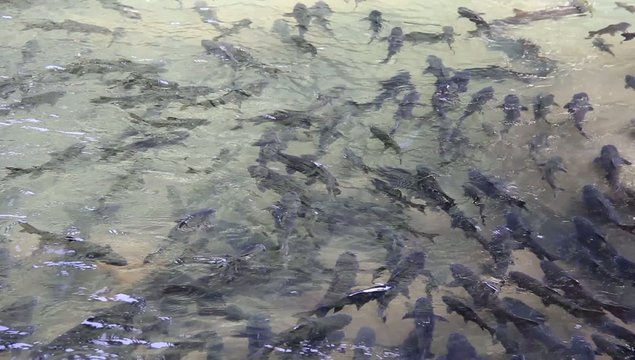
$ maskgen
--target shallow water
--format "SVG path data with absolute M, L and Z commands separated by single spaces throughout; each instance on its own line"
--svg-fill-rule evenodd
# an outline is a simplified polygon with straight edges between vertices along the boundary
M 457 119 L 472 93 L 491 84 L 497 98 L 467 120 L 465 133 L 475 147 L 447 166 L 438 155 L 437 129 L 430 120 L 418 129 L 406 119 L 394 137 L 404 150 L 400 157 L 369 136 L 371 124 L 389 130 L 398 104 L 388 99 L 381 110 L 355 114 L 342 107 L 345 101 L 370 102 L 377 94 L 378 82 L 408 69 L 424 105 L 413 110 L 417 116 L 428 113 L 435 78 L 422 73 L 428 54 L 440 57 L 449 68 L 520 65 L 500 52 L 491 51 L 484 38 L 468 36 L 474 25 L 465 19 L 457 19 L 456 7 L 465 6 L 483 13 L 486 20 L 512 16 L 512 9 L 535 10 L 561 5 L 558 1 L 450 1 L 446 2 L 394 1 L 330 1 L 333 36 L 313 23 L 304 37 L 318 48 L 316 57 L 299 51 L 270 31 L 275 20 L 283 18 L 293 27 L 294 18 L 281 16 L 291 11 L 296 1 L 210 1 L 223 27 L 247 17 L 253 24 L 222 40 L 246 48 L 258 61 L 280 70 L 275 76 L 255 68 L 235 69 L 204 51 L 199 42 L 220 34 L 214 26 L 201 20 L 193 1 L 125 1 L 140 20 L 103 7 L 98 1 L 55 1 L 0 2 L 0 33 L 4 34 L 0 56 L 0 80 L 21 76 L 34 76 L 0 103 L 7 106 L 25 96 L 52 91 L 66 92 L 57 102 L 28 109 L 15 108 L 0 118 L 0 167 L 28 168 L 49 162 L 51 155 L 78 143 L 85 145 L 79 154 L 39 173 L 5 178 L 0 182 L 0 212 L 8 270 L 0 289 L 0 308 L 22 297 L 36 298 L 31 317 L 9 325 L 1 316 L 0 326 L 33 325 L 32 335 L 20 339 L 26 349 L 0 352 L 0 356 L 27 358 L 45 356 L 36 351 L 100 310 L 120 303 L 117 293 L 146 298 L 146 308 L 134 321 L 136 328 L 156 317 L 171 318 L 168 331 L 151 334 L 147 344 L 96 347 L 98 356 L 120 353 L 123 358 L 162 356 L 161 344 L 195 339 L 198 332 L 213 330 L 223 339 L 224 349 L 208 351 L 226 359 L 244 359 L 247 355 L 247 340 L 231 336 L 245 327 L 245 322 L 198 314 L 190 300 L 166 304 L 160 272 L 175 265 L 165 265 L 189 250 L 208 255 L 238 254 L 243 243 L 264 242 L 269 249 L 259 260 L 276 270 L 268 277 L 221 286 L 212 290 L 225 294 L 224 303 L 240 305 L 246 312 L 266 314 L 275 333 L 295 325 L 294 314 L 312 309 L 328 288 L 336 258 L 344 251 L 354 251 L 361 266 L 356 281 L 359 288 L 371 286 L 373 270 L 384 264 L 386 252 L 374 237 L 374 223 L 328 231 L 323 223 L 314 225 L 312 238 L 304 228 L 310 219 L 299 219 L 288 258 L 279 256 L 273 219 L 267 209 L 281 197 L 269 189 L 261 193 L 246 169 L 257 159 L 259 148 L 251 145 L 269 128 L 282 129 L 269 123 L 256 125 L 246 122 L 236 130 L 237 121 L 281 109 L 304 110 L 316 103 L 317 95 L 339 85 L 346 91 L 313 113 L 338 119 L 341 137 L 318 159 L 336 176 L 343 194 L 331 199 L 322 183 L 306 186 L 306 191 L 323 210 L 347 197 L 391 209 L 397 208 L 383 196 L 370 192 L 369 176 L 353 168 L 342 157 L 343 148 L 353 149 L 370 167 L 393 166 L 411 170 L 423 162 L 434 170 L 442 187 L 468 215 L 478 219 L 478 211 L 464 195 L 461 186 L 467 179 L 467 169 L 475 167 L 513 183 L 530 210 L 524 216 L 534 229 L 544 232 L 547 247 L 574 230 L 569 218 L 582 214 L 580 188 L 593 182 L 606 192 L 604 177 L 592 162 L 604 144 L 615 144 L 626 159 L 635 159 L 630 121 L 635 109 L 634 90 L 624 89 L 624 75 L 635 73 L 632 41 L 620 43 L 620 36 L 602 36 L 614 46 L 615 58 L 592 47 L 586 33 L 620 21 L 632 21 L 634 15 L 608 1 L 594 2 L 592 13 L 504 28 L 506 36 L 529 39 L 541 47 L 541 54 L 558 62 L 557 71 L 532 82 L 472 80 L 459 108 L 448 117 Z M 408 250 L 423 249 L 428 255 L 426 267 L 442 284 L 431 291 L 435 312 L 449 320 L 437 323 L 432 353 L 444 355 L 448 334 L 461 331 L 485 358 L 506 359 L 503 348 L 475 325 L 447 313 L 440 296 L 451 293 L 470 299 L 461 288 L 450 288 L 449 263 L 464 263 L 479 273 L 490 257 L 479 244 L 450 226 L 446 213 L 430 210 L 425 214 L 406 208 L 403 217 L 412 228 L 439 234 L 434 243 L 419 237 L 406 243 Z M 130 71 L 77 75 L 60 70 L 83 59 L 121 59 L 162 66 L 158 78 L 184 86 L 209 86 L 213 91 L 196 99 L 216 98 L 228 90 L 264 81 L 267 86 L 240 104 L 230 103 L 208 109 L 195 106 L 182 109 L 183 102 L 144 101 L 128 107 L 113 103 L 95 104 L 92 99 L 144 93 L 112 84 L 129 76 Z M 370 326 L 377 332 L 376 358 L 391 358 L 412 328 L 412 321 L 400 319 L 418 297 L 425 296 L 427 279 L 419 276 L 410 287 L 410 298 L 400 295 L 389 305 L 386 324 L 379 319 L 374 301 L 358 311 L 348 306 L 342 311 L 353 316 L 342 345 L 347 351 L 320 355 L 337 359 L 352 359 L 351 345 L 359 327 Z M 481 123 L 500 129 L 503 114 L 497 107 L 507 94 L 517 94 L 527 107 L 539 92 L 553 93 L 561 107 L 581 91 L 587 92 L 595 110 L 588 114 L 584 129 L 591 139 L 582 138 L 560 106 L 548 118 L 556 125 L 536 124 L 530 110 L 504 137 L 486 135 Z M 59 247 L 41 246 L 37 236 L 20 231 L 19 221 L 26 221 L 39 229 L 62 235 L 73 224 L 89 242 L 110 246 L 129 263 L 121 267 L 60 257 Z M 387 43 L 377 40 L 369 44 L 368 21 L 359 21 L 374 9 L 381 10 L 387 22 L 381 36 L 387 36 L 391 27 L 402 26 L 405 31 L 439 31 L 441 25 L 453 25 L 457 34 L 452 52 L 446 44 L 407 44 L 386 64 L 379 63 L 386 55 Z M 144 265 L 144 258 L 163 244 L 180 216 L 207 207 L 217 208 L 217 219 L 245 227 L 255 239 L 235 230 L 194 231 L 180 242 L 170 243 L 164 260 Z M 584 334 L 589 341 L 594 329 L 554 306 L 546 308 L 537 297 L 503 283 L 501 295 L 519 298 L 548 316 L 553 333 L 567 345 L 571 335 Z M 567 190 L 555 196 L 528 155 L 527 143 L 539 129 L 550 132 L 550 146 L 544 154 L 562 156 L 569 172 L 557 174 L 558 184 Z M 45 20 L 61 22 L 68 19 L 112 29 L 123 28 L 122 36 L 36 29 L 22 30 L 28 24 Z M 150 136 L 172 134 L 178 130 L 189 136 L 175 144 L 153 148 L 139 147 L 104 159 L 107 150 Z M 296 155 L 317 153 L 320 123 L 310 129 L 299 129 L 285 152 Z M 633 287 L 608 286 L 592 279 L 584 279 L 596 292 L 635 307 Z M 169 117 L 206 119 L 208 123 L 191 129 L 157 128 L 133 121 L 138 117 L 155 122 Z M 626 258 L 635 259 L 634 236 L 605 224 L 610 243 Z M 535 256 L 526 250 L 517 250 L 512 268 L 539 278 L 543 276 Z M 488 219 L 481 233 L 488 239 L 494 226 L 504 224 L 504 207 L 486 200 Z M 191 278 L 213 271 L 203 266 L 176 267 Z M 30 59 L 23 58 L 25 43 L 34 39 L 40 47 Z M 621 182 L 631 187 L 635 170 L 627 166 L 622 169 Z M 184 356 L 193 359 L 206 357 L 205 349 L 198 348 Z M 269 168 L 285 174 L 284 164 L 271 162 Z M 59 351 L 50 358 L 70 357 L 73 351 Z M 97 214 L 100 197 L 110 206 Z M 140 132 L 136 136 L 125 136 L 131 126 Z M 202 247 L 193 244 L 199 237 L 209 241 Z M 304 175 L 293 175 L 304 184 Z M 128 336 L 145 337 L 141 331 Z

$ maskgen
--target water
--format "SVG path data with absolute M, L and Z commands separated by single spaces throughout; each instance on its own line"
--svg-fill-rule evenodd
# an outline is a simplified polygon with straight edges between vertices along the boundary
M 304 37 L 318 49 L 315 58 L 270 32 L 275 20 L 283 18 L 296 34 L 294 18 L 281 16 L 293 10 L 294 1 L 210 2 L 223 29 L 246 17 L 253 24 L 221 40 L 246 48 L 266 69 L 256 67 L 236 69 L 205 52 L 199 41 L 219 35 L 215 22 L 203 22 L 192 1 L 127 1 L 119 13 L 107 1 L 2 2 L 0 8 L 3 49 L 0 58 L 2 80 L 18 76 L 23 86 L 0 101 L 5 106 L 28 96 L 53 91 L 65 91 L 59 100 L 31 108 L 14 108 L 1 118 L 0 167 L 27 168 L 49 164 L 29 174 L 6 178 L 0 182 L 3 231 L 0 306 L 7 307 L 20 298 L 35 299 L 25 311 L 0 316 L 0 326 L 29 329 L 13 341 L 15 349 L 2 353 L 7 357 L 34 358 L 48 352 L 56 359 L 89 351 L 100 356 L 142 357 L 173 356 L 244 359 L 247 353 L 246 340 L 231 336 L 244 329 L 246 320 L 231 321 L 216 315 L 228 304 L 237 305 L 247 313 L 267 316 L 275 333 L 295 326 L 294 314 L 312 309 L 328 288 L 336 258 L 344 251 L 354 251 L 360 264 L 356 282 L 359 288 L 371 286 L 373 270 L 384 264 L 385 251 L 375 238 L 375 223 L 342 225 L 330 232 L 323 223 L 312 224 L 311 217 L 298 218 L 287 259 L 277 253 L 277 234 L 268 208 L 281 197 L 270 190 L 261 192 L 247 170 L 258 157 L 259 148 L 251 145 L 268 129 L 283 130 L 269 123 L 257 124 L 236 121 L 283 109 L 302 110 L 316 106 L 318 95 L 338 86 L 346 88 L 331 103 L 316 109 L 313 114 L 340 121 L 336 128 L 342 134 L 319 159 L 337 179 L 342 194 L 332 199 L 321 182 L 300 186 L 320 210 L 331 211 L 346 199 L 369 202 L 390 213 L 403 212 L 398 218 L 378 217 L 390 227 L 401 221 L 424 232 L 441 234 L 433 243 L 424 238 L 408 238 L 405 249 L 427 251 L 426 266 L 443 285 L 451 281 L 449 263 L 465 263 L 480 274 L 490 255 L 476 242 L 450 226 L 448 216 L 440 211 L 401 210 L 382 196 L 371 192 L 369 177 L 342 159 L 343 148 L 353 149 L 370 167 L 393 166 L 411 170 L 423 162 L 434 170 L 442 187 L 470 217 L 478 218 L 478 211 L 462 194 L 468 168 L 476 167 L 513 183 L 530 210 L 523 216 L 544 235 L 547 246 L 573 229 L 569 218 L 581 213 L 580 188 L 592 182 L 607 190 L 601 174 L 592 163 L 603 144 L 615 144 L 625 158 L 634 160 L 629 116 L 635 106 L 632 90 L 623 88 L 624 75 L 634 73 L 630 42 L 619 44 L 619 36 L 602 36 L 614 45 L 615 58 L 592 47 L 586 33 L 620 21 L 632 21 L 632 15 L 608 1 L 593 3 L 593 13 L 505 28 L 505 36 L 528 39 L 541 46 L 541 54 L 558 62 L 558 70 L 532 82 L 472 80 L 459 108 L 449 118 L 458 118 L 471 93 L 492 84 L 497 98 L 466 120 L 465 132 L 474 148 L 447 166 L 438 155 L 437 129 L 431 119 L 417 130 L 412 120 L 404 120 L 394 138 L 404 151 L 399 156 L 370 136 L 370 125 L 389 130 L 398 104 L 388 99 L 381 110 L 356 113 L 341 106 L 348 100 L 367 103 L 377 95 L 378 83 L 408 69 L 424 105 L 413 109 L 417 117 L 428 112 L 435 79 L 422 73 L 428 55 L 439 56 L 447 67 L 520 66 L 500 51 L 493 51 L 482 37 L 469 36 L 475 25 L 457 17 L 456 7 L 465 6 L 483 13 L 487 20 L 511 16 L 513 8 L 536 10 L 562 5 L 555 1 L 469 2 L 364 1 L 354 8 L 354 2 L 330 1 L 332 35 L 313 23 Z M 120 80 L 131 79 L 129 71 L 77 74 L 62 71 L 71 64 L 92 59 L 115 61 L 122 59 L 161 68 L 159 73 L 133 72 L 156 80 L 167 93 L 173 81 L 182 86 L 207 86 L 195 100 L 215 99 L 232 89 L 243 88 L 254 94 L 241 102 L 210 107 L 192 106 L 183 109 L 184 99 L 94 104 L 93 99 L 150 93 L 140 87 L 123 88 Z M 400 295 L 389 305 L 386 324 L 378 318 L 375 302 L 357 311 L 348 306 L 342 311 L 354 317 L 345 330 L 342 349 L 321 357 L 350 359 L 352 342 L 359 327 L 370 326 L 377 333 L 376 357 L 391 359 L 414 325 L 401 318 L 418 297 L 425 296 L 428 279 L 419 276 L 409 288 L 410 299 Z M 538 92 L 553 93 L 560 107 L 579 92 L 586 91 L 595 110 L 588 114 L 584 129 L 591 139 L 580 136 L 562 108 L 554 107 L 549 119 L 557 125 L 534 124 L 531 110 L 502 138 L 485 134 L 482 122 L 500 129 L 503 112 L 496 108 L 507 94 L 516 94 L 527 107 Z M 442 356 L 450 332 L 462 332 L 487 359 L 506 359 L 503 348 L 475 325 L 447 313 L 440 296 L 451 293 L 470 299 L 463 290 L 442 285 L 431 291 L 435 312 L 449 320 L 437 323 L 431 352 Z M 452 52 L 446 44 L 407 44 L 386 64 L 378 64 L 386 55 L 387 43 L 377 40 L 369 44 L 368 21 L 359 21 L 377 8 L 387 21 L 380 36 L 387 36 L 391 27 L 402 26 L 405 31 L 440 32 L 440 25 L 453 25 L 457 34 Z M 64 254 L 60 246 L 41 244 L 37 235 L 20 232 L 19 220 L 58 235 L 76 227 L 78 237 L 108 247 L 126 259 L 127 266 L 114 266 Z M 500 294 L 521 299 L 548 316 L 551 329 L 567 346 L 570 336 L 596 333 L 590 326 L 554 306 L 545 308 L 538 298 L 505 283 Z M 551 139 L 546 154 L 562 156 L 569 172 L 557 175 L 559 185 L 567 190 L 555 196 L 528 155 L 527 143 L 538 130 L 550 131 Z M 133 329 L 113 330 L 108 343 L 97 330 L 80 325 L 101 311 L 115 306 L 114 315 L 129 310 Z M 209 207 L 217 209 L 218 227 L 173 235 L 178 241 L 166 242 L 177 220 L 189 213 Z M 269 250 L 254 256 L 259 268 L 209 265 L 214 258 L 240 255 L 245 245 L 263 243 Z M 316 153 L 321 123 L 308 130 L 300 128 L 284 153 L 296 155 Z M 92 33 L 22 28 L 44 21 L 70 20 L 104 27 L 115 33 Z M 615 287 L 584 278 L 597 293 L 634 307 L 632 287 Z M 635 259 L 632 236 L 612 226 L 603 226 L 612 245 L 626 258 Z M 528 250 L 516 250 L 512 268 L 541 278 L 538 260 Z M 487 222 L 481 231 L 488 239 L 494 226 L 504 224 L 504 207 L 487 200 Z M 40 350 L 76 325 L 86 333 L 86 339 L 72 338 L 58 349 Z M 207 293 L 167 294 L 170 286 L 200 284 L 211 275 Z M 121 147 L 154 136 L 181 139 L 165 146 Z M 199 126 L 165 127 L 167 118 L 200 119 L 188 122 Z M 630 187 L 633 170 L 624 166 L 620 180 Z M 56 162 L 56 155 L 74 145 L 80 150 Z M 144 257 L 164 246 L 154 262 L 144 264 Z M 284 175 L 284 164 L 271 162 L 268 167 Z M 482 311 L 487 321 L 494 323 L 492 316 Z M 303 185 L 305 176 L 293 175 Z M 184 263 L 168 265 L 179 257 Z M 144 308 L 134 304 L 144 298 Z

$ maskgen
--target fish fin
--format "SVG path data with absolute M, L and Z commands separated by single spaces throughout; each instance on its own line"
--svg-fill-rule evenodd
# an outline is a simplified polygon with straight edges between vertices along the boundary
M 336 313 L 342 310 L 344 306 L 337 306 L 333 308 L 333 313 Z M 355 304 L 357 308 L 358 311 L 363 305 L 362 303 L 362 305 L 358 304 Z
M 522 10 L 517 8 L 513 8 L 512 11 L 515 15 L 516 16 L 523 16 L 527 14 L 527 11 Z
M 26 233 L 39 235 L 43 233 L 42 231 L 38 229 L 26 222 L 18 221 L 18 224 L 23 228 L 19 231 L 22 232 L 26 232 Z
M 312 311 L 308 311 L 296 313 L 291 316 L 293 317 L 300 318 L 304 318 L 309 317 L 315 314 L 315 310 L 310 310 Z
M 410 319 L 414 318 L 414 311 L 410 311 L 406 313 L 405 313 L 402 318 L 403 319 Z
M 633 165 L 631 164 L 633 163 L 628 160 L 624 158 L 621 158 L 622 162 L 627 165 Z
M 434 316 L 437 321 L 448 322 L 450 321 L 446 318 L 442 316 L 438 315 L 435 314 Z
M 452 282 L 446 284 L 447 287 L 458 287 L 462 285 L 456 280 L 453 281 L 450 281 Z

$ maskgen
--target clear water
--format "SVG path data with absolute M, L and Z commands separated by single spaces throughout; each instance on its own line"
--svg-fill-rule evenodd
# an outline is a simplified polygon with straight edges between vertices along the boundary
M 370 137 L 369 126 L 392 127 L 396 104 L 388 100 L 382 109 L 356 115 L 337 111 L 346 100 L 366 102 L 377 96 L 377 82 L 408 69 L 425 105 L 414 110 L 418 116 L 428 112 L 435 79 L 422 73 L 427 55 L 437 55 L 451 68 L 516 65 L 502 53 L 489 50 L 484 39 L 467 35 L 475 26 L 464 19 L 457 19 L 456 8 L 463 5 L 483 13 L 488 20 L 512 16 L 512 9 L 536 10 L 562 5 L 556 1 L 467 1 L 425 2 L 407 0 L 350 2 L 331 0 L 333 36 L 313 24 L 305 38 L 317 47 L 317 57 L 302 53 L 270 31 L 275 20 L 283 18 L 293 26 L 293 19 L 281 15 L 291 11 L 295 1 L 213 1 L 222 28 L 247 17 L 253 24 L 222 40 L 247 48 L 256 59 L 280 70 L 276 77 L 254 69 L 234 69 L 204 51 L 199 42 L 219 35 L 216 27 L 202 21 L 193 1 L 125 1 L 141 18 L 129 18 L 95 1 L 0 2 L 2 44 L 0 72 L 1 79 L 32 75 L 23 88 L 0 101 L 5 106 L 28 95 L 54 91 L 66 92 L 57 102 L 28 109 L 15 108 L 0 118 L 0 168 L 38 166 L 50 160 L 52 155 L 78 143 L 85 145 L 79 155 L 39 174 L 5 178 L 0 183 L 4 257 L 3 268 L 8 268 L 0 293 L 0 306 L 7 306 L 23 296 L 37 299 L 30 319 L 13 319 L 33 327 L 32 335 L 19 339 L 34 348 L 1 352 L 0 356 L 35 359 L 38 349 L 101 310 L 119 304 L 117 293 L 147 298 L 146 308 L 135 324 L 161 316 L 171 318 L 168 331 L 136 346 L 103 346 L 101 356 L 120 353 L 123 358 L 154 358 L 166 353 L 161 344 L 195 339 L 198 332 L 213 330 L 223 339 L 224 351 L 216 354 L 227 359 L 244 359 L 247 355 L 247 340 L 231 336 L 245 327 L 245 321 L 230 321 L 217 316 L 200 316 L 188 302 L 164 305 L 160 272 L 174 268 L 163 262 L 143 264 L 144 257 L 163 244 L 179 216 L 203 208 L 216 207 L 218 220 L 242 225 L 269 245 L 276 244 L 276 231 L 267 208 L 280 198 L 274 191 L 259 191 L 246 169 L 257 159 L 259 148 L 252 145 L 271 124 L 250 125 L 234 130 L 238 120 L 281 109 L 304 110 L 315 104 L 318 94 L 340 85 L 347 89 L 331 104 L 314 111 L 317 115 L 339 117 L 341 136 L 320 159 L 337 178 L 343 193 L 334 200 L 327 197 L 323 184 L 307 185 L 307 191 L 325 206 L 346 197 L 394 208 L 384 197 L 371 193 L 368 176 L 352 168 L 341 158 L 344 147 L 352 148 L 370 167 L 395 166 L 410 169 L 423 162 L 435 170 L 442 186 L 471 217 L 479 215 L 460 189 L 471 166 L 513 182 L 531 210 L 526 216 L 535 228 L 555 223 L 562 227 L 554 232 L 571 232 L 570 215 L 580 213 L 580 187 L 591 182 L 606 186 L 592 161 L 604 144 L 615 144 L 625 158 L 635 159 L 629 122 L 635 108 L 633 91 L 623 87 L 624 75 L 635 73 L 632 42 L 619 43 L 619 36 L 604 36 L 617 56 L 599 52 L 584 38 L 588 32 L 620 21 L 632 21 L 633 15 L 607 1 L 594 2 L 592 15 L 568 17 L 506 28 L 507 35 L 539 43 L 543 55 L 558 61 L 558 69 L 547 78 L 526 83 L 473 80 L 461 100 L 466 104 L 472 92 L 492 84 L 497 99 L 466 121 L 466 133 L 475 147 L 451 165 L 440 166 L 436 130 L 427 123 L 418 130 L 406 120 L 394 138 L 406 151 L 399 157 Z M 385 251 L 374 239 L 373 224 L 332 232 L 317 224 L 313 238 L 295 236 L 287 260 L 270 247 L 261 260 L 275 270 L 271 278 L 213 289 L 226 294 L 224 301 L 267 316 L 275 333 L 295 325 L 293 314 L 311 309 L 325 293 L 337 255 L 348 250 L 356 254 L 360 264 L 357 286 L 371 286 L 373 270 L 384 263 Z M 129 72 L 75 75 L 58 70 L 85 59 L 115 60 L 123 58 L 142 64 L 163 65 L 159 78 L 185 85 L 213 87 L 212 99 L 229 89 L 265 81 L 263 92 L 237 104 L 182 109 L 177 100 L 160 109 L 155 102 L 141 102 L 129 108 L 90 101 L 101 96 L 113 97 L 140 93 L 111 84 L 127 77 Z M 408 247 L 428 252 L 427 268 L 444 283 L 451 280 L 448 264 L 458 262 L 478 270 L 490 257 L 478 244 L 450 226 L 448 217 L 441 212 L 404 211 L 409 226 L 440 235 L 433 244 L 422 238 L 408 242 Z M 549 119 L 560 126 L 534 124 L 530 111 L 503 139 L 483 133 L 482 122 L 498 127 L 503 116 L 498 106 L 506 94 L 517 94 L 526 106 L 541 91 L 555 94 L 556 101 L 563 106 L 575 92 L 588 92 L 594 108 L 584 127 L 591 140 L 584 139 L 572 125 L 563 109 L 555 108 Z M 412 328 L 412 321 L 400 319 L 417 298 L 425 294 L 426 280 L 422 276 L 410 286 L 410 299 L 400 296 L 390 304 L 386 324 L 377 317 L 375 302 L 357 311 L 351 306 L 342 310 L 354 319 L 345 329 L 344 349 L 350 346 L 360 326 L 371 326 L 377 333 L 376 358 L 392 358 L 391 349 L 403 341 Z M 65 263 L 54 247 L 41 246 L 37 236 L 20 231 L 19 221 L 25 221 L 40 229 L 61 235 L 74 224 L 90 242 L 107 245 L 126 259 L 129 265 L 120 267 L 89 262 Z M 387 64 L 380 64 L 386 53 L 386 42 L 369 42 L 368 22 L 362 20 L 373 8 L 382 11 L 387 22 L 382 37 L 395 25 L 407 31 L 439 31 L 439 25 L 453 25 L 457 34 L 453 52 L 444 44 L 406 46 Z M 472 323 L 465 324 L 459 316 L 447 315 L 440 296 L 451 292 L 466 297 L 462 289 L 441 286 L 432 292 L 435 311 L 449 320 L 437 323 L 432 351 L 444 355 L 448 333 L 463 332 L 483 356 L 494 359 L 506 359 L 503 348 Z M 548 154 L 563 156 L 568 172 L 557 177 L 565 191 L 555 197 L 528 155 L 527 142 L 540 127 L 553 134 Z M 521 299 L 548 315 L 555 335 L 566 342 L 574 334 L 591 335 L 593 329 L 554 306 L 545 308 L 537 297 L 504 285 L 501 293 Z M 184 254 L 199 237 L 208 239 L 203 255 L 237 253 L 222 230 L 199 232 L 169 246 L 168 256 Z M 178 130 L 190 136 L 173 146 L 137 149 L 102 160 L 105 149 Z M 124 31 L 122 35 L 22 28 L 46 20 L 71 20 Z M 136 124 L 130 113 L 155 122 L 170 117 L 207 119 L 207 123 L 192 129 L 168 129 Z M 286 152 L 295 155 L 315 153 L 319 134 L 316 127 L 299 133 Z M 627 258 L 635 259 L 633 237 L 611 227 L 605 227 L 612 244 Z M 537 259 L 528 251 L 515 251 L 513 269 L 541 277 Z M 633 306 L 633 288 L 606 287 L 590 281 L 592 288 Z M 503 223 L 503 210 L 488 202 L 488 221 L 482 232 L 488 238 L 493 227 Z M 211 271 L 202 265 L 177 269 L 192 277 Z M 25 61 L 22 51 L 28 41 L 36 40 L 39 50 Z M 339 359 L 352 359 L 351 349 L 324 355 Z M 114 211 L 94 212 L 103 196 Z M 631 185 L 634 172 L 625 166 L 621 182 Z M 204 359 L 206 351 L 197 348 L 183 356 Z M 131 126 L 142 133 L 131 138 L 123 136 Z M 272 162 L 269 167 L 284 174 L 284 165 Z M 73 352 L 60 351 L 51 358 L 71 357 Z M 183 203 L 173 201 L 172 193 L 177 193 Z M 240 242 L 246 236 L 239 234 L 231 239 Z

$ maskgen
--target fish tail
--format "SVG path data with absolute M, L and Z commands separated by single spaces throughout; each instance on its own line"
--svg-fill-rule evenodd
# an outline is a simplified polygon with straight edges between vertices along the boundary
M 21 222 L 21 221 L 17 223 L 23 228 L 19 231 L 21 232 L 25 232 L 31 234 L 35 234 L 39 235 L 43 232 L 26 222 Z
M 626 323 L 629 323 L 635 320 L 635 309 L 626 306 L 610 304 L 602 304 L 602 307 L 615 316 Z

